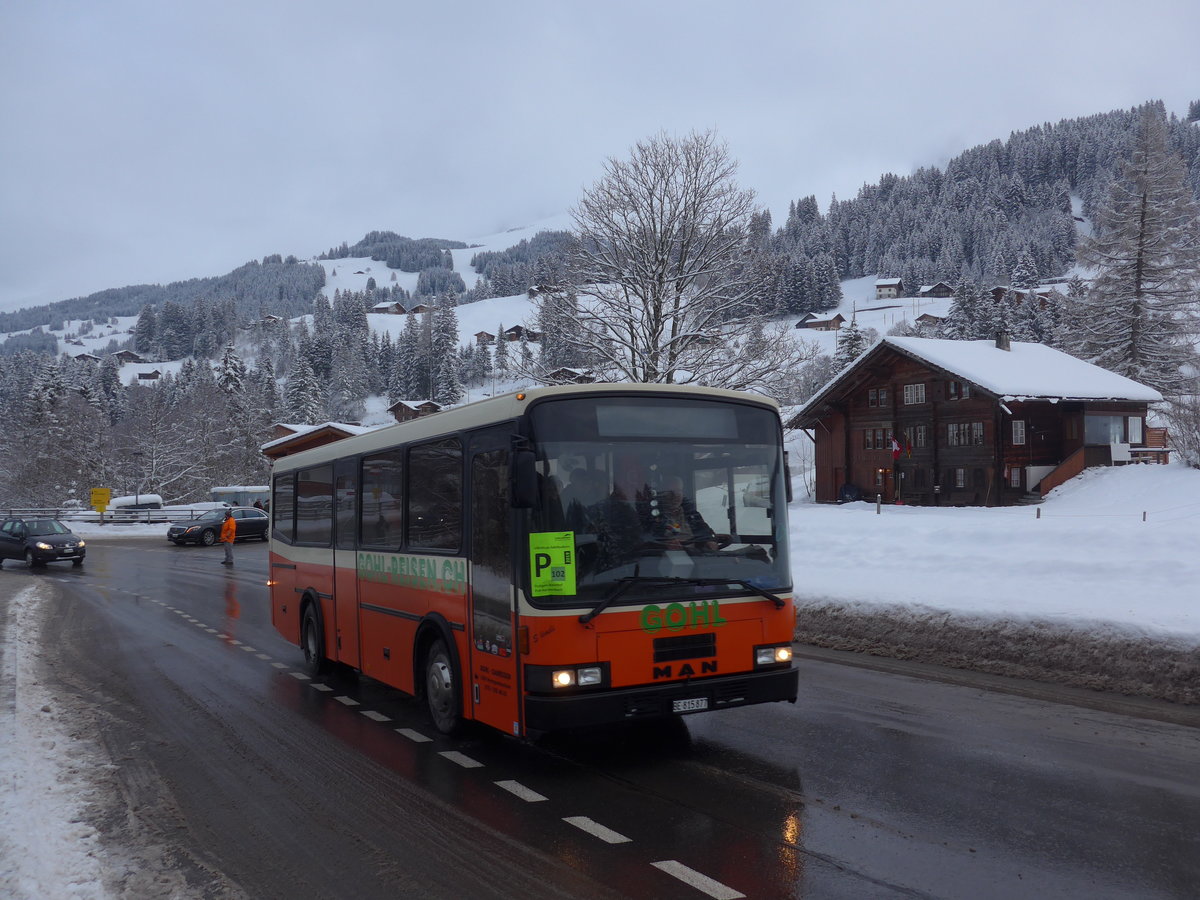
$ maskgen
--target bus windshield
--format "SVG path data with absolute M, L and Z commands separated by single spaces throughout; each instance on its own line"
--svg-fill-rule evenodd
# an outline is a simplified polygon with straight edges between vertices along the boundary
M 621 579 L 631 576 L 682 579 L 676 583 L 633 584 L 621 594 L 621 603 L 644 602 L 648 591 L 657 598 L 694 599 L 731 589 L 718 583 L 722 577 L 773 592 L 791 589 L 786 542 L 786 504 L 778 416 L 769 409 L 717 400 L 619 397 L 542 402 L 531 411 L 540 478 L 540 501 L 530 526 L 533 532 L 573 532 L 575 548 L 575 595 L 537 597 L 539 604 L 560 606 L 596 603 Z

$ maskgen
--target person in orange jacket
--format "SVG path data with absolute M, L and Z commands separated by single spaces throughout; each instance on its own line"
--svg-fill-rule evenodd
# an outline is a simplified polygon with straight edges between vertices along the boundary
M 220 535 L 220 540 L 224 545 L 225 556 L 222 564 L 226 566 L 233 566 L 233 547 L 236 537 L 236 522 L 234 518 L 232 509 L 227 508 Z

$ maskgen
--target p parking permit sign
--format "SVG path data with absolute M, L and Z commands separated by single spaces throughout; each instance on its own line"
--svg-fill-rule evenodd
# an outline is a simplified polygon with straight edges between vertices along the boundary
M 576 595 L 575 541 L 573 531 L 532 533 L 529 537 L 529 552 L 532 596 L 561 595 Z

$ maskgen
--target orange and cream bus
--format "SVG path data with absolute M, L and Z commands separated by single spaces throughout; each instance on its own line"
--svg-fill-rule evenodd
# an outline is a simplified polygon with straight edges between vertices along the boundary
M 270 579 L 273 623 L 283 636 L 302 648 L 308 670 L 315 675 L 337 662 L 424 700 L 435 727 L 448 734 L 470 719 L 519 735 L 797 698 L 798 676 L 790 657 L 794 622 L 787 535 L 788 484 L 778 410 L 772 401 L 746 393 L 667 385 L 592 384 L 541 388 L 488 399 L 277 459 L 272 472 Z

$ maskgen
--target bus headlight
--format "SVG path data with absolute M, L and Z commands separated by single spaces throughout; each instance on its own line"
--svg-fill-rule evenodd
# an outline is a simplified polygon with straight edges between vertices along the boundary
M 609 662 L 592 662 L 587 664 L 572 666 L 553 666 L 525 665 L 525 679 L 528 690 L 534 693 L 571 693 L 577 690 L 594 690 L 610 686 Z
M 792 652 L 790 644 L 761 646 L 755 648 L 755 666 L 759 667 L 786 664 L 792 660 Z

